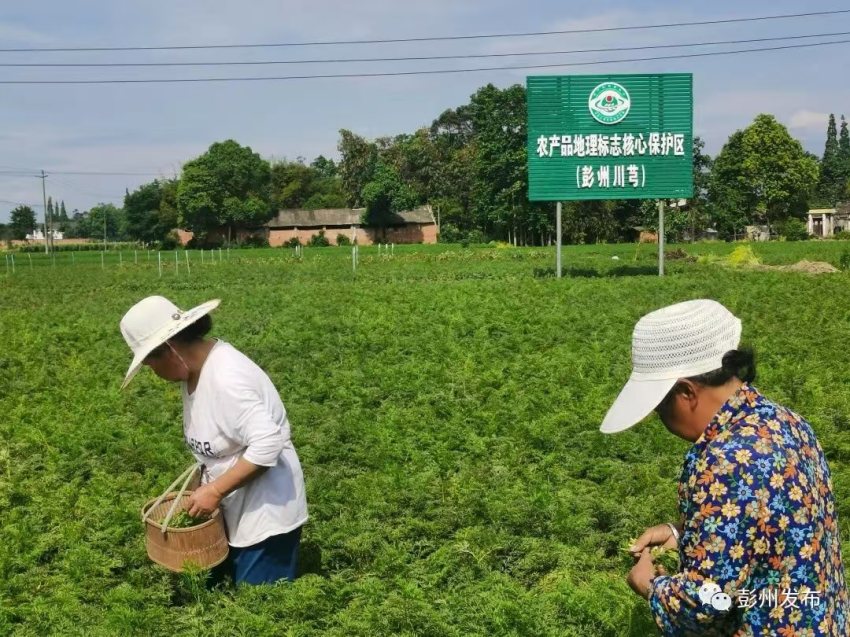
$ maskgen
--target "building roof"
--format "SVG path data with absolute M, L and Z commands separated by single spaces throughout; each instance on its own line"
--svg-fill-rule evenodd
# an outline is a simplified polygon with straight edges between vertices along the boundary
M 836 209 L 832 208 L 825 208 L 821 209 L 812 209 L 807 212 L 810 214 L 832 214 L 836 213 Z
M 280 210 L 274 218 L 265 224 L 268 228 L 317 228 L 339 226 L 348 227 L 361 225 L 361 218 L 366 209 L 362 208 L 337 208 L 312 210 L 300 209 L 288 209 Z M 430 206 L 420 206 L 413 210 L 399 212 L 392 217 L 389 225 L 422 224 L 435 223 Z

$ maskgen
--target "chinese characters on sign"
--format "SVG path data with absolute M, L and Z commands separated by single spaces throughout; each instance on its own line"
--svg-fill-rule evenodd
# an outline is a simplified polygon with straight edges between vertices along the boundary
M 736 604 L 739 608 L 750 609 L 756 607 L 773 607 L 792 608 L 807 607 L 814 608 L 820 606 L 820 591 L 795 591 L 771 589 L 763 589 L 759 591 L 744 589 L 736 591 Z
M 620 74 L 548 76 L 528 76 L 527 81 L 528 126 L 527 131 L 528 193 L 530 201 L 569 201 L 643 199 L 690 199 L 693 195 L 693 77 L 686 73 L 666 74 Z
M 637 156 L 685 156 L 685 137 L 684 133 L 660 132 L 652 132 L 646 137 L 641 133 L 611 134 L 540 135 L 537 139 L 537 154 L 540 158 L 557 156 L 566 157 L 622 157 Z
M 588 188 L 613 188 L 629 186 L 635 188 L 646 186 L 646 170 L 644 165 L 629 164 L 631 165 L 604 165 L 596 167 L 584 165 L 577 166 L 576 173 L 576 184 L 579 189 Z

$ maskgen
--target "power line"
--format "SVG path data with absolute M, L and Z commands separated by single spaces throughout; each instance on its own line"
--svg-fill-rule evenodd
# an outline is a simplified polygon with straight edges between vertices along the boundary
M 153 62 L 62 63 L 0 63 L 0 67 L 13 68 L 63 68 L 146 67 L 189 67 L 234 66 L 359 63 L 418 61 L 495 58 L 529 56 L 540 56 L 645 50 L 697 47 L 793 40 L 850 35 L 850 31 L 730 40 L 707 41 L 703 42 L 582 49 L 551 51 L 537 51 L 420 56 L 348 58 L 335 58 L 280 60 L 242 61 Z
M 850 43 L 850 39 L 832 41 L 724 51 L 629 58 L 575 62 L 565 62 L 542 64 L 498 66 L 470 68 L 403 71 L 295 75 L 283 76 L 261 76 L 189 78 L 117 79 L 81 80 L 0 80 L 0 85 L 95 85 L 118 84 L 201 83 L 241 82 L 276 81 L 323 79 L 362 78 L 406 76 L 452 74 L 482 72 L 574 67 L 679 59 L 685 59 L 798 49 Z
M 133 172 L 94 171 L 51 171 L 46 171 L 48 175 L 92 176 L 129 176 L 152 177 L 161 176 L 161 173 Z M 14 170 L 0 170 L 0 176 L 17 177 L 36 177 L 41 178 L 41 174 L 34 174 L 34 171 Z
M 761 16 L 658 24 L 580 29 L 503 33 L 375 39 L 307 41 L 299 42 L 204 45 L 143 46 L 105 47 L 0 48 L 0 52 L 82 52 L 137 51 L 186 50 L 291 47 L 401 43 L 469 40 L 484 39 L 529 37 L 536 36 L 595 33 L 715 25 L 836 15 L 850 13 L 850 9 L 788 14 L 781 14 Z
M 43 207 L 43 204 L 37 204 L 27 203 L 23 202 L 0 199 L 0 203 L 3 203 L 12 205 L 27 206 L 32 208 Z
M 51 174 L 58 175 L 69 175 L 82 176 L 86 175 L 103 176 L 136 176 L 151 177 L 162 176 L 162 173 L 129 172 L 92 171 L 47 171 Z

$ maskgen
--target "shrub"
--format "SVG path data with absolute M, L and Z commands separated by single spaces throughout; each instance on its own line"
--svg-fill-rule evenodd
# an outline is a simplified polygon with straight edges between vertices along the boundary
M 158 246 L 160 250 L 172 250 L 177 248 L 180 244 L 179 237 L 176 231 L 172 231 L 164 238 L 160 241 Z
M 787 219 L 780 227 L 780 235 L 789 241 L 793 241 L 806 240 L 808 237 L 808 232 L 806 224 L 802 221 L 798 219 Z
M 263 235 L 249 235 L 242 240 L 241 245 L 242 247 L 259 248 L 269 247 L 269 242 L 267 237 Z
M 842 252 L 839 261 L 839 265 L 840 269 L 846 271 L 850 270 L 850 251 L 846 250 Z
M 339 233 L 336 238 L 336 245 L 341 246 L 351 246 L 351 241 L 347 235 Z
M 846 230 L 842 230 L 833 234 L 832 238 L 835 240 L 850 240 L 850 231 Z
M 325 235 L 325 231 L 323 230 L 318 233 L 312 236 L 311 237 L 308 243 L 308 247 L 327 247 L 331 244 Z
M 439 243 L 457 243 L 461 241 L 461 232 L 455 225 L 448 223 L 441 224 L 438 240 Z
M 212 237 L 201 235 L 195 235 L 187 244 L 186 248 L 193 249 L 216 249 L 224 246 L 224 242 L 223 238 L 218 236 Z
M 301 245 L 301 240 L 297 237 L 292 237 L 281 246 L 283 247 L 294 248 Z

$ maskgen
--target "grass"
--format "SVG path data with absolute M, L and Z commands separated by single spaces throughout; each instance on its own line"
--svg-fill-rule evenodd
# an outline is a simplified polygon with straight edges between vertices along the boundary
M 553 250 L 396 246 L 395 257 L 378 256 L 376 248 L 364 248 L 355 278 L 347 248 L 306 249 L 303 261 L 284 249 L 235 251 L 213 265 L 190 252 L 192 275 L 170 265 L 159 279 L 156 262 L 108 254 L 102 270 L 98 253 L 26 263 L 0 282 L 0 635 L 536 635 L 645 636 L 654 632 L 646 606 L 624 583 L 629 563 L 620 548 L 648 526 L 676 518 L 675 483 L 687 444 L 672 437 L 654 419 L 618 436 L 603 437 L 597 426 L 629 372 L 630 332 L 638 317 L 662 305 L 696 297 L 715 297 L 744 320 L 744 338 L 760 354 L 759 388 L 811 419 L 832 466 L 842 538 L 850 537 L 850 350 L 848 336 L 850 274 L 811 275 L 726 268 L 669 260 L 665 279 L 653 276 L 656 246 L 615 245 L 567 248 L 563 257 L 568 277 L 553 279 Z M 117 389 L 130 358 L 116 326 L 123 312 L 145 295 L 160 293 L 184 307 L 222 297 L 213 332 L 246 352 L 271 374 L 287 406 L 307 482 L 311 520 L 304 531 L 302 576 L 295 584 L 208 592 L 199 574 L 170 575 L 145 557 L 139 508 L 186 467 L 178 390 L 143 372 L 124 394 Z M 753 252 L 765 264 L 787 264 L 803 259 L 839 262 L 844 242 L 754 244 Z M 734 245 L 682 246 L 688 253 L 729 255 Z

